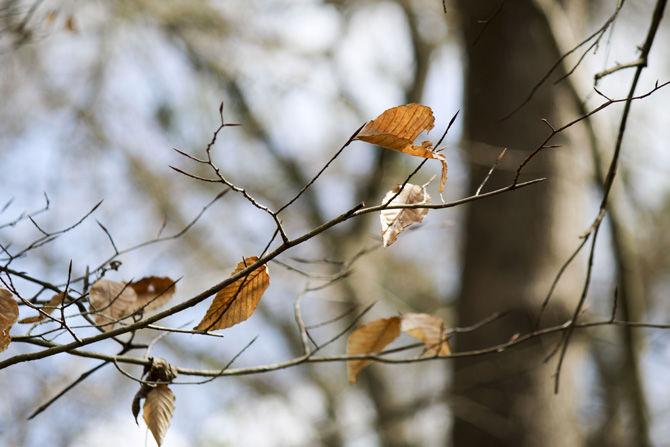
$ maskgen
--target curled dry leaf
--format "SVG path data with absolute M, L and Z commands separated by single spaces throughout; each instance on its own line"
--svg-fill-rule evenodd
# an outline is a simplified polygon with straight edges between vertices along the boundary
M 399 317 L 391 317 L 391 318 L 375 320 L 358 328 L 352 332 L 347 341 L 347 355 L 373 354 L 382 351 L 386 346 L 397 338 L 400 334 L 401 321 Z M 346 362 L 349 382 L 353 384 L 356 383 L 357 375 L 371 361 L 362 359 L 360 360 L 350 360 Z
M 38 315 L 24 318 L 19 321 L 19 324 L 27 324 L 36 323 L 41 321 L 46 318 L 46 315 L 50 315 L 63 301 L 65 297 L 65 293 L 58 293 L 53 296 L 44 306 L 40 308 L 41 311 Z
M 399 234 L 406 228 L 415 223 L 420 223 L 428 213 L 429 208 L 418 208 L 414 209 L 386 209 L 381 211 L 380 216 L 383 243 L 384 247 L 388 247 L 396 241 Z M 388 205 L 421 204 L 431 204 L 431 199 L 424 186 L 407 183 L 400 192 L 401 184 L 387 192 L 381 204 L 386 204 L 392 197 L 396 196 Z
M 408 313 L 401 316 L 401 331 L 415 338 L 424 343 L 425 349 L 423 356 L 429 357 L 449 355 L 451 351 L 448 343 L 446 330 L 444 322 L 441 318 L 429 314 L 421 313 Z
M 268 287 L 270 279 L 267 265 L 263 265 L 252 271 L 248 275 L 237 280 L 227 286 L 217 293 L 215 298 L 202 320 L 194 329 L 205 331 L 228 328 L 249 318 L 255 310 L 263 294 Z M 258 257 L 244 258 L 230 275 L 234 275 L 258 261 Z
M 174 281 L 165 277 L 148 277 L 136 282 L 125 283 L 102 279 L 95 282 L 91 287 L 89 291 L 91 310 L 95 315 L 95 323 L 104 330 L 112 330 L 118 322 L 141 310 L 145 311 L 153 309 L 165 304 L 174 294 L 176 290 Z
M 385 148 L 420 157 L 439 160 L 442 165 L 441 177 L 439 191 L 443 192 L 447 177 L 447 166 L 445 156 L 434 151 L 431 141 L 423 141 L 421 145 L 414 145 L 414 141 L 422 132 L 431 130 L 434 126 L 434 117 L 431 108 L 420 104 L 411 103 L 404 105 L 390 108 L 373 120 L 368 122 L 357 135 L 356 139 L 368 142 Z
M 161 446 L 171 422 L 172 417 L 175 409 L 175 395 L 166 384 L 159 384 L 147 393 L 143 409 L 143 417 L 145 422 L 152 433 L 158 445 Z
M 19 312 L 18 305 L 12 296 L 12 293 L 8 290 L 0 288 L 0 352 L 4 351 L 11 342 L 11 338 L 9 334 L 11 326 L 17 321 Z

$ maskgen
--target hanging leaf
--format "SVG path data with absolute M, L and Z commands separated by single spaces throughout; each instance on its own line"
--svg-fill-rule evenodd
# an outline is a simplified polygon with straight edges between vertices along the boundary
M 131 409 L 136 422 L 139 414 L 141 400 L 145 399 L 143 410 L 143 417 L 145 422 L 152 433 L 158 445 L 160 446 L 170 425 L 175 408 L 175 396 L 168 386 L 177 375 L 176 370 L 165 360 L 161 358 L 150 358 L 150 364 L 145 366 L 142 376 L 144 379 L 139 391 L 135 395 L 132 402 Z
M 204 331 L 228 328 L 247 319 L 252 315 L 269 284 L 270 279 L 267 265 L 263 265 L 252 271 L 248 275 L 237 280 L 218 292 L 214 300 L 202 320 L 194 329 Z M 254 256 L 245 259 L 239 263 L 231 275 L 238 273 L 259 260 Z
M 89 293 L 89 299 L 91 306 L 91 310 L 95 315 L 95 323 L 105 331 L 112 330 L 118 322 L 130 316 L 139 311 L 151 310 L 165 304 L 174 294 L 176 290 L 175 282 L 169 278 L 151 276 L 135 282 L 125 283 L 102 279 L 95 282 L 91 287 Z
M 175 409 L 175 395 L 166 384 L 159 384 L 150 391 L 147 394 L 143 409 L 143 418 L 149 429 L 152 433 L 158 445 L 161 446 L 171 422 L 172 417 Z
M 176 286 L 174 281 L 168 277 L 162 277 L 150 276 L 128 285 L 137 293 L 136 309 L 152 310 L 161 306 L 171 299 L 176 291 Z
M 100 279 L 93 284 L 89 291 L 89 297 L 91 312 L 95 314 L 94 318 L 97 325 L 106 331 L 112 330 L 118 322 L 132 314 L 134 306 L 137 300 L 137 296 L 135 292 L 128 284 L 104 279 Z
M 441 318 L 429 314 L 421 313 L 408 313 L 401 316 L 401 331 L 421 341 L 426 346 L 423 355 L 428 357 L 449 355 L 451 351 L 448 343 L 446 330 L 444 322 Z
M 431 142 L 426 140 L 419 145 L 414 145 L 414 141 L 422 132 L 431 130 L 434 126 L 434 117 L 432 111 L 429 107 L 419 104 L 412 103 L 391 108 L 385 111 L 375 119 L 367 123 L 357 135 L 355 139 L 365 141 L 389 149 L 420 157 L 440 160 L 442 167 L 439 192 L 443 192 L 447 177 L 447 165 L 444 155 L 435 152 Z
M 12 296 L 12 293 L 8 290 L 0 288 L 0 352 L 4 351 L 9 345 L 11 341 L 11 338 L 9 334 L 11 326 L 17 321 L 19 312 L 18 305 Z
M 399 336 L 401 323 L 399 317 L 393 317 L 386 319 L 379 319 L 366 324 L 358 328 L 352 332 L 347 341 L 347 355 L 352 355 L 373 354 L 382 351 L 385 347 Z M 353 384 L 356 383 L 357 375 L 371 361 L 362 359 L 363 360 L 353 360 L 347 361 L 348 381 Z
M 21 324 L 30 324 L 39 322 L 46 318 L 46 315 L 50 315 L 63 301 L 65 297 L 65 293 L 58 293 L 53 296 L 45 305 L 41 307 L 41 311 L 38 315 L 21 319 L 18 323 Z
M 399 234 L 406 228 L 416 223 L 420 223 L 428 213 L 429 208 L 418 208 L 414 209 L 386 209 L 381 211 L 380 218 L 382 234 L 383 246 L 388 247 L 396 241 Z M 396 196 L 388 205 L 423 204 L 431 204 L 431 199 L 426 190 L 425 186 L 421 186 L 407 183 L 400 192 L 401 185 L 397 186 L 385 194 L 382 204 L 386 204 L 392 197 Z
M 136 422 L 136 424 L 140 409 L 141 400 L 147 398 L 148 394 L 154 389 L 154 386 L 149 384 L 171 383 L 177 375 L 175 368 L 164 359 L 157 357 L 152 357 L 150 365 L 145 365 L 144 370 L 141 377 L 145 379 L 137 393 L 135 395 L 132 402 L 131 409 Z

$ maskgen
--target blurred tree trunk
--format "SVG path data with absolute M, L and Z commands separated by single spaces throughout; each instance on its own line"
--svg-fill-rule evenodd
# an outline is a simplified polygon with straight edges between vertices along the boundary
M 506 341 L 515 334 L 532 330 L 539 306 L 561 264 L 575 246 L 582 223 L 575 214 L 584 196 L 583 147 L 572 153 L 571 145 L 541 153 L 521 178 L 548 177 L 549 181 L 538 186 L 472 204 L 467 210 L 461 294 L 458 307 L 460 325 L 472 324 L 498 311 L 510 311 L 509 315 L 486 327 L 458 338 L 457 350 L 475 349 Z M 503 146 L 510 148 L 506 158 L 485 189 L 491 189 L 509 184 L 520 161 L 543 140 L 548 131 L 541 118 L 557 125 L 564 121 L 561 117 L 563 87 L 550 81 L 536 92 L 531 101 L 509 119 L 501 119 L 527 97 L 531 89 L 559 56 L 549 30 L 532 0 L 509 1 L 501 3 L 479 0 L 459 0 L 465 64 L 465 133 L 470 161 L 470 191 L 476 190 Z M 454 414 L 453 439 L 455 446 L 573 446 L 582 444 L 573 409 L 576 398 L 570 380 L 571 359 L 567 359 L 562 376 L 560 394 L 553 395 L 553 362 L 542 362 L 557 339 L 545 340 L 484 359 L 460 359 L 455 364 L 452 410 Z M 555 298 L 558 304 L 576 298 L 581 281 L 571 277 L 569 272 Z M 549 323 L 564 322 L 569 316 L 557 304 L 543 322 Z M 577 343 L 572 342 L 571 355 L 577 352 Z M 552 143 L 566 143 L 564 139 Z

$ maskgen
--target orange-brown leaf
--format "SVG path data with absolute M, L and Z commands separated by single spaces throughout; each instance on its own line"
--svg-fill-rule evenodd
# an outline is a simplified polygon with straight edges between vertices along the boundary
M 385 347 L 399 336 L 401 323 L 399 317 L 391 317 L 391 318 L 375 320 L 360 327 L 353 331 L 347 341 L 347 355 L 353 355 L 372 354 L 382 351 Z M 360 360 L 351 360 L 347 361 L 347 365 L 348 379 L 351 384 L 356 383 L 358 373 L 371 361 L 362 359 Z
M 219 291 L 202 320 L 194 329 L 205 331 L 228 328 L 249 318 L 255 310 L 263 294 L 268 287 L 270 279 L 267 265 L 263 265 L 252 271 L 245 277 L 240 278 Z M 254 256 L 245 259 L 239 263 L 231 275 L 238 273 L 259 260 Z
M 424 356 L 438 356 L 449 355 L 451 351 L 448 342 L 444 321 L 439 317 L 423 313 L 410 313 L 402 315 L 401 328 L 402 332 L 406 333 L 424 343 L 425 349 Z
M 42 311 L 38 315 L 21 319 L 18 323 L 21 324 L 27 324 L 36 323 L 42 321 L 46 316 L 51 314 L 63 301 L 65 297 L 64 293 L 55 294 L 40 310 Z
M 420 145 L 413 145 L 414 141 L 422 132 L 431 130 L 434 126 L 434 117 L 431 108 L 420 104 L 411 103 L 405 105 L 394 107 L 385 111 L 375 119 L 367 123 L 356 136 L 357 139 L 381 146 L 381 147 L 398 151 L 415 156 L 439 160 L 442 165 L 441 177 L 439 191 L 443 192 L 447 177 L 447 166 L 445 156 L 435 152 L 430 141 L 425 141 Z
M 155 387 L 147 394 L 143 409 L 143 417 L 145 422 L 152 433 L 159 447 L 161 446 L 171 422 L 172 417 L 175 409 L 175 395 L 166 384 L 160 384 Z
M 412 103 L 405 105 L 394 107 L 387 110 L 373 120 L 368 122 L 358 134 L 356 138 L 382 147 L 399 151 L 403 151 L 411 147 L 418 135 L 433 128 L 435 120 L 432 111 L 428 106 Z
M 135 310 L 141 309 L 150 310 L 160 307 L 172 298 L 176 290 L 175 282 L 168 277 L 161 277 L 151 276 L 129 284 L 129 285 L 135 292 L 137 296 Z
M 9 334 L 11 326 L 17 321 L 19 312 L 18 305 L 12 296 L 12 293 L 8 290 L 0 288 L 0 352 L 4 351 L 11 342 L 11 338 Z
M 383 246 L 388 247 L 396 241 L 399 234 L 406 228 L 415 223 L 420 223 L 427 214 L 429 210 L 428 208 L 410 209 L 385 209 L 380 212 L 380 219 L 382 234 Z M 424 186 L 407 183 L 400 192 L 401 184 L 395 187 L 387 193 L 381 203 L 386 204 L 390 199 L 396 196 L 388 205 L 424 204 L 429 204 L 431 199 Z

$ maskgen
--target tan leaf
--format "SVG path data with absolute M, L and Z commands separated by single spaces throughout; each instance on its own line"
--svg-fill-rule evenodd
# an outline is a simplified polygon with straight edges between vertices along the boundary
M 150 391 L 147 394 L 143 409 L 143 417 L 145 422 L 152 433 L 158 445 L 161 446 L 171 422 L 172 417 L 175 409 L 175 395 L 166 384 L 159 384 Z
M 381 211 L 380 216 L 383 243 L 384 247 L 388 247 L 396 241 L 399 234 L 406 228 L 415 223 L 420 223 L 428 213 L 429 208 L 418 208 L 414 209 L 386 209 Z M 386 204 L 391 198 L 398 194 L 388 205 L 423 204 L 431 204 L 431 199 L 427 192 L 426 187 L 407 183 L 399 194 L 401 184 L 387 192 L 381 204 Z
M 373 120 L 368 122 L 357 135 L 356 138 L 382 147 L 415 156 L 439 160 L 442 165 L 441 179 L 439 191 L 443 192 L 447 177 L 447 166 L 445 156 L 435 152 L 431 141 L 423 141 L 421 145 L 414 145 L 414 141 L 422 132 L 431 130 L 434 126 L 434 117 L 431 108 L 420 104 L 411 103 L 404 105 L 390 108 Z
M 130 287 L 134 290 L 137 295 L 137 301 L 135 306 L 135 310 L 143 309 L 148 310 L 158 308 L 170 300 L 176 291 L 175 282 L 168 277 L 161 277 L 151 276 L 129 284 Z
M 8 290 L 0 288 L 0 352 L 4 351 L 11 342 L 11 338 L 9 334 L 11 326 L 17 321 L 19 312 L 18 305 L 12 296 L 12 293 Z
M 228 328 L 247 319 L 252 315 L 269 284 L 270 279 L 267 265 L 263 265 L 249 273 L 246 277 L 242 277 L 219 291 L 203 319 L 194 329 L 205 331 Z M 259 260 L 254 256 L 245 259 L 239 263 L 231 275 L 236 274 Z
M 449 355 L 451 351 L 448 342 L 444 321 L 439 317 L 423 313 L 410 313 L 402 315 L 401 328 L 402 332 L 406 333 L 424 343 L 425 349 L 424 356 L 438 356 Z
M 91 312 L 95 314 L 94 318 L 97 325 L 106 331 L 112 330 L 118 321 L 122 320 L 130 315 L 134 312 L 137 300 L 137 294 L 129 284 L 104 279 L 100 279 L 91 286 L 89 293 L 89 297 Z
M 60 293 L 54 295 L 40 310 L 45 313 L 40 313 L 36 316 L 24 318 L 19 321 L 19 324 L 27 324 L 36 323 L 41 321 L 47 317 L 43 314 L 49 315 L 62 303 L 65 297 L 65 293 Z
M 382 351 L 386 346 L 397 338 L 400 334 L 400 317 L 391 317 L 391 318 L 375 320 L 360 327 L 352 332 L 347 341 L 347 355 L 353 355 L 372 354 Z M 357 375 L 371 361 L 362 359 L 360 360 L 351 360 L 347 361 L 348 380 L 351 384 L 356 383 Z

